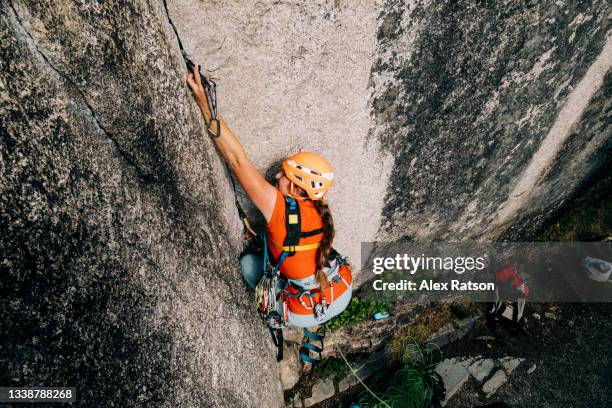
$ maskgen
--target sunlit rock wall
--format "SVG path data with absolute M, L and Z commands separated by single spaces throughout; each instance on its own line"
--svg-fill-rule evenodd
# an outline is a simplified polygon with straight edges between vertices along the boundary
M 192 1 L 170 1 L 169 8 L 188 50 L 220 79 L 220 107 L 262 172 L 296 149 L 312 149 L 327 156 L 336 169 L 337 183 L 330 195 L 338 232 L 335 246 L 355 259 L 359 259 L 359 242 L 377 239 L 527 239 L 588 180 L 609 162 L 609 85 L 602 85 L 611 63 L 610 2 L 518 1 L 494 2 L 363 1 L 271 2 L 210 2 Z
M 266 172 L 281 160 L 300 149 L 314 151 L 327 157 L 334 168 L 336 183 L 329 195 L 337 231 L 336 247 L 358 264 L 361 240 L 373 240 L 379 229 L 392 157 L 380 151 L 378 140 L 366 139 L 373 125 L 370 115 L 370 90 L 368 85 L 377 45 L 376 34 L 380 5 L 372 1 L 291 1 L 246 3 L 238 1 L 203 2 L 194 0 L 182 1 L 170 0 L 168 4 L 171 16 L 188 51 L 206 67 L 212 70 L 211 76 L 218 78 L 219 110 L 243 143 L 250 158 L 262 172 Z

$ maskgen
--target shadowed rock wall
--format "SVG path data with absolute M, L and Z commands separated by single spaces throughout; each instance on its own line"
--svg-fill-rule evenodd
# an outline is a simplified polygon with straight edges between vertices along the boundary
M 504 238 L 522 239 L 532 235 L 579 187 L 604 166 L 610 166 L 609 88 L 612 47 L 609 2 L 518 1 L 498 2 L 414 2 L 386 1 L 381 14 L 378 38 L 381 52 L 373 67 L 371 80 L 376 95 L 372 101 L 374 119 L 378 126 L 377 136 L 394 157 L 395 166 L 389 180 L 381 236 L 396 238 L 404 235 L 416 239 L 495 239 L 510 227 Z
M 259 324 L 237 269 L 240 233 L 223 167 L 210 141 L 204 136 L 201 118 L 183 81 L 184 67 L 161 2 L 109 2 L 84 4 L 4 1 L 0 13 L 0 135 L 0 208 L 1 328 L 2 337 L 0 383 L 6 385 L 76 386 L 79 406 L 280 406 L 282 400 L 269 333 Z M 268 373 L 269 381 L 261 381 L 261 372 Z

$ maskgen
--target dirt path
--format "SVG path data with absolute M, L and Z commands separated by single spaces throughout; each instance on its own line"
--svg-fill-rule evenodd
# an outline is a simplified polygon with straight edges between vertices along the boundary
M 475 338 L 490 333 L 486 327 L 480 327 L 465 338 L 444 350 L 445 357 L 482 355 L 486 357 L 514 356 L 526 359 L 491 399 L 487 399 L 469 382 L 446 406 L 452 408 L 476 407 L 486 402 L 503 401 L 512 407 L 612 407 L 612 396 L 610 392 L 612 381 L 612 304 L 560 304 L 553 312 L 559 320 L 547 319 L 543 314 L 550 306 L 529 305 L 527 334 L 512 334 L 505 328 L 500 328 L 499 333 L 504 342 L 493 341 L 489 343 Z M 531 317 L 534 310 L 540 311 L 541 320 Z M 536 368 L 530 375 L 526 371 L 535 364 Z

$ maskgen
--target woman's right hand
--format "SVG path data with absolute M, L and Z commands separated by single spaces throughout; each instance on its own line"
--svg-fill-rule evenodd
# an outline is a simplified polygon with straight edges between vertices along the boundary
M 192 92 L 197 104 L 199 105 L 205 115 L 210 113 L 210 109 L 208 105 L 208 101 L 205 90 L 202 84 L 200 74 L 199 65 L 195 65 L 193 72 L 188 74 L 186 81 Z

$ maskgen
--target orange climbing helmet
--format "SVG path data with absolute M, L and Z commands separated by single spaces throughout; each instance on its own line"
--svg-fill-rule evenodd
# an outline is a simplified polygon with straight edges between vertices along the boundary
M 306 191 L 310 199 L 315 200 L 319 200 L 323 198 L 332 185 L 334 180 L 333 170 L 330 164 L 322 157 L 313 153 L 307 152 L 300 152 L 287 158 L 282 164 L 286 175 L 289 180 Z

